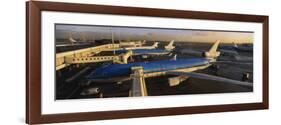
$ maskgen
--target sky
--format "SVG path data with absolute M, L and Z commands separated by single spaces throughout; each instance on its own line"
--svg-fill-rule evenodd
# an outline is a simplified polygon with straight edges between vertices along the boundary
M 184 29 L 169 29 L 151 28 L 129 27 L 122 27 L 100 26 L 76 25 L 70 25 L 56 24 L 56 39 L 67 39 L 70 35 L 75 39 L 97 40 L 102 39 L 111 39 L 113 34 L 115 40 L 136 40 L 159 41 L 169 41 L 174 40 L 177 42 L 213 42 L 219 40 L 224 43 L 253 43 L 254 32 L 222 31 L 215 31 Z

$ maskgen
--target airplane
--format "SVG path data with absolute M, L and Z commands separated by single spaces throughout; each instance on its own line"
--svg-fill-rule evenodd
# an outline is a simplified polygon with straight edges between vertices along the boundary
M 156 48 L 152 49 L 153 47 L 157 47 L 158 45 L 158 43 L 156 43 L 151 47 L 147 47 L 140 49 L 139 48 L 138 46 L 136 49 L 134 49 L 131 50 L 133 53 L 133 55 L 142 55 L 143 57 L 146 56 L 160 55 L 164 55 L 171 54 L 172 50 L 176 47 L 174 45 L 173 47 L 174 40 L 173 40 L 169 42 L 169 44 L 164 47 L 166 49 L 162 49 Z M 130 50 L 127 49 L 124 49 L 120 50 L 116 50 L 115 53 L 117 54 L 121 54 L 126 53 Z
M 230 84 L 240 85 L 241 86 L 252 87 L 253 85 L 252 83 L 239 81 L 221 77 L 215 76 L 199 73 L 195 73 L 194 71 L 205 69 L 214 64 L 218 62 L 215 58 L 219 57 L 220 53 L 217 49 L 220 41 L 216 41 L 211 48 L 211 49 L 203 54 L 204 56 L 200 58 L 179 59 L 167 60 L 156 61 L 150 62 L 137 62 L 125 64 L 114 64 L 101 67 L 90 73 L 86 78 L 88 81 L 95 82 L 101 82 L 106 83 L 111 82 L 109 83 L 115 82 L 119 83 L 124 81 L 133 80 L 130 96 L 146 96 L 148 95 L 146 91 L 145 82 L 145 78 L 162 76 L 165 75 L 175 75 L 177 77 L 169 78 L 169 82 L 170 86 L 178 85 L 181 82 L 191 77 L 201 79 L 205 79 L 214 81 L 218 81 Z
M 68 40 L 69 43 L 65 44 L 60 44 L 56 45 L 56 47 L 60 47 L 73 46 L 86 45 L 91 44 L 87 42 L 80 42 L 74 39 L 70 33 Z
M 124 50 L 130 50 L 143 49 L 153 49 L 157 48 L 159 43 L 157 42 L 156 42 L 151 46 L 146 46 L 132 47 L 127 47 L 121 48 Z
M 239 52 L 251 52 L 252 54 L 253 50 L 253 46 L 252 45 L 248 45 L 238 46 L 237 44 L 233 43 L 233 45 L 228 45 L 220 46 L 219 49 L 223 54 L 230 55 L 238 55 Z
M 122 48 L 129 47 L 140 47 L 147 41 L 144 40 L 142 41 L 131 41 L 127 42 L 121 41 L 119 43 L 120 47 L 124 47 Z

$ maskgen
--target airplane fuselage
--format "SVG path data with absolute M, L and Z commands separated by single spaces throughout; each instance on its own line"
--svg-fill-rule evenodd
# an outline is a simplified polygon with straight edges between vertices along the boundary
M 151 46 L 144 46 L 142 47 L 127 47 L 123 49 L 126 50 L 130 50 L 143 49 L 155 49 L 157 47 Z
M 223 51 L 228 52 L 230 51 L 235 52 L 253 52 L 253 47 L 251 46 L 221 46 L 220 49 L 220 51 L 225 52 Z
M 134 56 L 135 55 L 166 55 L 170 53 L 171 53 L 171 51 L 163 49 L 134 49 L 136 50 L 132 50 Z M 114 52 L 117 54 L 123 54 L 128 52 L 130 50 L 118 50 Z
M 134 47 L 141 47 L 143 43 L 141 41 L 137 41 L 135 42 L 122 42 L 118 43 L 120 44 L 120 47 L 127 47 L 125 48 Z
M 88 80 L 98 82 L 119 82 L 129 80 L 131 79 L 130 76 L 132 73 L 131 68 L 134 67 L 143 67 L 144 73 L 144 77 L 154 77 L 164 75 L 166 75 L 166 72 L 171 71 L 181 71 L 190 72 L 206 68 L 211 65 L 209 59 L 205 58 L 194 58 L 192 59 L 186 59 L 172 60 L 168 60 L 149 62 L 138 62 L 126 64 L 115 64 L 103 67 L 98 68 L 89 75 L 87 77 Z

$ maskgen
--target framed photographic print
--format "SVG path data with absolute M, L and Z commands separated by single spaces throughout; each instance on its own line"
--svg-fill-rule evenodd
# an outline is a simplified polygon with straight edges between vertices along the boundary
M 27 59 L 26 67 L 27 71 L 26 80 L 26 122 L 31 124 L 109 119 L 173 115 L 232 111 L 268 109 L 268 16 L 190 11 L 144 8 L 65 3 L 30 1 L 26 3 Z

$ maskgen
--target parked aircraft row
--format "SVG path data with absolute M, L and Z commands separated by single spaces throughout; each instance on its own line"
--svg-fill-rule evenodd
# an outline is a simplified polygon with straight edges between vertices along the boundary
M 181 82 L 191 77 L 195 78 L 204 79 L 223 82 L 225 83 L 239 85 L 248 87 L 252 87 L 253 85 L 252 83 L 239 81 L 221 77 L 215 76 L 199 73 L 195 73 L 195 71 L 202 70 L 207 68 L 216 63 L 222 63 L 216 59 L 220 56 L 220 52 L 217 51 L 220 42 L 216 41 L 210 49 L 209 51 L 203 53 L 203 57 L 199 58 L 178 59 L 174 58 L 170 60 L 166 60 L 147 62 L 134 62 L 126 64 L 113 64 L 104 66 L 98 68 L 87 76 L 86 79 L 91 82 L 100 82 L 105 83 L 110 82 L 114 82 L 118 83 L 130 80 L 133 80 L 133 82 L 144 82 L 146 81 L 134 81 L 139 79 L 132 77 L 133 72 L 132 70 L 136 67 L 143 69 L 143 78 L 163 76 L 164 75 L 174 75 L 177 77 L 169 78 L 169 85 L 177 85 Z M 171 41 L 164 49 L 157 49 L 156 46 L 151 46 L 151 48 L 144 48 L 146 49 L 141 48 L 139 49 L 135 48 L 129 49 L 136 53 L 143 54 L 151 54 L 155 52 L 168 52 L 174 49 L 173 42 L 175 41 Z M 145 94 L 135 94 L 132 96 L 145 96 Z M 129 50 L 128 48 L 123 50 L 119 50 L 120 53 Z

